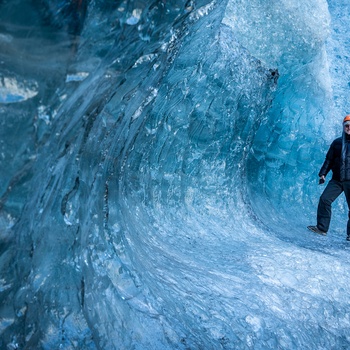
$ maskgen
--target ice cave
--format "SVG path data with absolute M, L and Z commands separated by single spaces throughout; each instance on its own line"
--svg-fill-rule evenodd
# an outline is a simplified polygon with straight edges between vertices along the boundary
M 350 349 L 350 242 L 346 241 L 347 204 L 343 195 L 334 202 L 331 226 L 325 237 L 306 230 L 307 225 L 315 224 L 318 201 L 324 187 L 318 184 L 318 173 L 332 139 L 341 135 L 343 117 L 350 113 L 350 4 L 343 0 L 1 0 L 0 11 L 0 348 L 34 350 L 185 350 Z

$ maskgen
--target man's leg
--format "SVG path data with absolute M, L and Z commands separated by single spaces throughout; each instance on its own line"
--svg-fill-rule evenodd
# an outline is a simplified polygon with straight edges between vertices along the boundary
M 332 211 L 331 206 L 335 199 L 342 193 L 343 189 L 342 183 L 335 180 L 330 180 L 328 184 L 322 194 L 319 200 L 318 208 L 317 213 L 317 225 L 318 229 L 324 232 L 328 231 L 330 223 Z M 350 199 L 350 182 L 349 184 L 349 201 Z
M 344 194 L 345 194 L 348 207 L 348 214 L 347 231 L 347 239 L 350 240 L 350 181 L 344 181 L 343 184 Z

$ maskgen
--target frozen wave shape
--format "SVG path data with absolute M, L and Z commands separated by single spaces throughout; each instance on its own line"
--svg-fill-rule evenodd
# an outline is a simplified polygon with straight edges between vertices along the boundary
M 21 102 L 32 98 L 38 94 L 38 83 L 34 81 L 27 81 L 25 80 L 21 81 L 14 77 L 0 77 L 0 104 L 7 104 Z

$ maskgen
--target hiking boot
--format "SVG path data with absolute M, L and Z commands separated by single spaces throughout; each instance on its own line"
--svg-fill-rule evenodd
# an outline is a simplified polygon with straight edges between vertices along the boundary
M 321 230 L 316 226 L 308 226 L 307 228 L 312 231 L 318 234 L 326 236 L 325 235 L 328 233 L 326 232 Z

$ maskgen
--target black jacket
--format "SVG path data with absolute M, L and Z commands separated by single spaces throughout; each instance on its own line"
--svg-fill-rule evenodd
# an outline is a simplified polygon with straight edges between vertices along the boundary
M 339 137 L 333 141 L 327 153 L 326 158 L 319 172 L 319 176 L 326 176 L 331 169 L 333 174 L 332 179 L 339 181 L 346 181 L 350 180 L 350 139 L 347 134 L 343 144 L 348 145 L 346 154 L 345 161 L 342 162 L 342 151 L 343 137 Z

